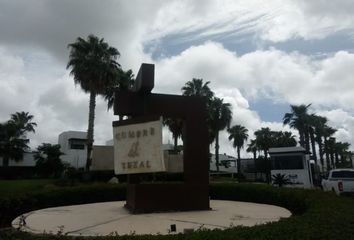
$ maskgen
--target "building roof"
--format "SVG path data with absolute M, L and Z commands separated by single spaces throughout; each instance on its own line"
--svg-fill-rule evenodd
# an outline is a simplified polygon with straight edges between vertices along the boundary
M 63 132 L 59 134 L 59 138 L 72 139 L 86 139 L 87 137 L 87 133 L 82 131 L 66 131 L 64 132 Z
M 300 152 L 305 153 L 306 151 L 306 149 L 302 147 L 280 147 L 278 148 L 270 148 L 269 150 L 269 154 L 286 153 L 298 153 Z

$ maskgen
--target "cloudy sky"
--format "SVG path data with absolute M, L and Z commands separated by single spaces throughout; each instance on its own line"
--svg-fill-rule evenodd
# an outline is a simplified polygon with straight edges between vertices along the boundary
M 145 0 L 115 1 L 85 0 L 68 1 L 44 0 L 0 0 L 0 121 L 8 120 L 10 114 L 19 111 L 27 111 L 34 115 L 38 126 L 36 133 L 29 136 L 33 148 L 43 142 L 57 143 L 58 133 L 69 130 L 87 130 L 88 98 L 74 82 L 66 69 L 68 58 L 67 44 L 74 42 L 76 38 L 94 34 L 105 39 L 111 45 L 121 52 L 119 62 L 124 69 L 132 69 L 136 74 L 142 62 L 155 63 L 156 79 L 154 92 L 180 94 L 183 84 L 193 78 L 204 78 L 217 95 L 233 105 L 233 124 L 241 124 L 248 128 L 252 137 L 253 132 L 261 127 L 269 127 L 275 130 L 290 130 L 282 125 L 282 117 L 289 109 L 290 104 L 312 104 L 310 111 L 328 117 L 330 125 L 340 130 L 335 135 L 339 141 L 354 142 L 354 0 L 331 1 L 319 0 L 312 1 L 298 0 L 249 0 L 245 1 L 227 0 Z M 112 137 L 111 121 L 116 118 L 111 111 L 107 112 L 106 103 L 99 98 L 96 110 L 95 144 L 103 144 Z M 227 141 L 227 133 L 221 133 L 221 153 L 234 154 L 231 143 Z M 165 143 L 172 136 L 165 133 Z

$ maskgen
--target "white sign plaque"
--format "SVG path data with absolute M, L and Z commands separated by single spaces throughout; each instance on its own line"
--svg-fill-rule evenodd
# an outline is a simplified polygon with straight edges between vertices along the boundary
M 160 120 L 119 126 L 113 127 L 114 145 L 114 168 L 116 174 L 128 174 L 141 173 L 162 172 L 166 170 L 164 163 L 162 145 L 162 120 L 160 117 Z

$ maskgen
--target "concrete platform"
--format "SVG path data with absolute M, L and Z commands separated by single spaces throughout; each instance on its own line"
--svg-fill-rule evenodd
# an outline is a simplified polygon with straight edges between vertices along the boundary
M 259 204 L 244 202 L 213 200 L 209 202 L 213 210 L 205 211 L 175 212 L 165 213 L 140 214 L 132 215 L 123 207 L 125 201 L 99 203 L 49 208 L 30 212 L 15 219 L 12 223 L 13 228 L 19 228 L 20 224 L 21 218 L 25 220 L 26 224 L 20 227 L 21 230 L 36 233 L 66 234 L 76 236 L 80 235 L 85 236 L 110 235 L 143 234 L 171 234 L 200 229 L 225 229 L 235 225 L 251 226 L 276 221 L 291 216 L 291 212 L 286 209 L 271 205 Z M 170 227 L 173 223 L 176 225 L 176 232 L 171 232 Z

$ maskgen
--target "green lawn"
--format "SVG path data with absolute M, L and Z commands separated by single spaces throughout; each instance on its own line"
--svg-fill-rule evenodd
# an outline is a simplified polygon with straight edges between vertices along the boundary
M 28 179 L 24 180 L 0 180 L 0 197 L 20 195 L 35 191 L 40 190 L 44 188 L 49 185 L 52 185 L 53 181 L 54 180 L 48 179 Z

